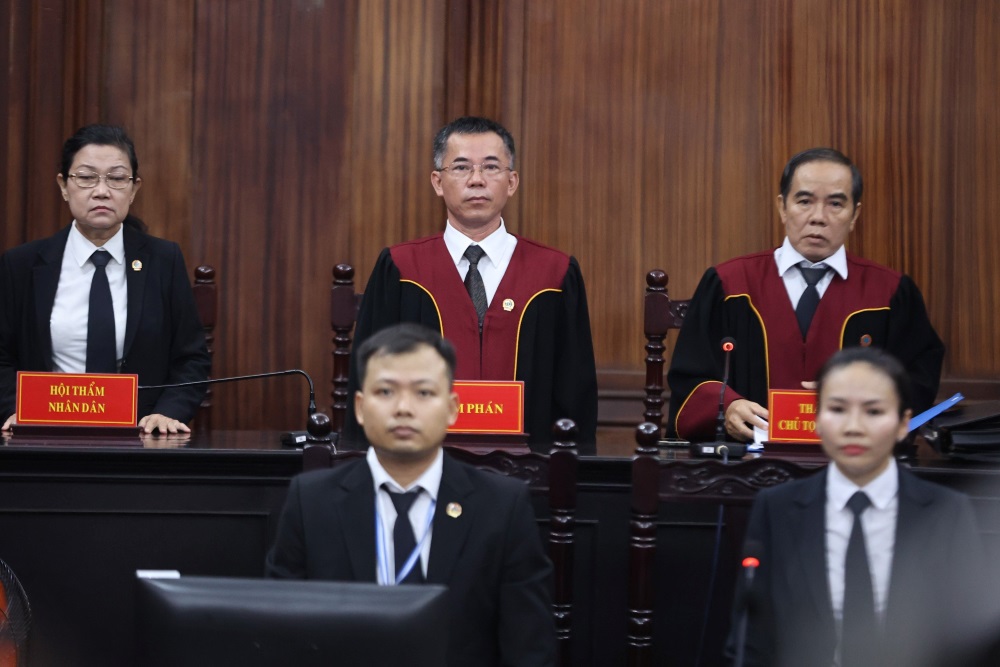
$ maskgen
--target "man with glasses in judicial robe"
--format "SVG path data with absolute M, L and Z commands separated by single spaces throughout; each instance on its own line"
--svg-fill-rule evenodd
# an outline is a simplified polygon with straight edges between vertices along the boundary
M 577 261 L 569 255 L 508 232 L 500 214 L 518 186 L 514 139 L 504 127 L 489 119 L 465 116 L 448 124 L 436 134 L 431 185 L 444 200 L 448 215 L 444 233 L 384 248 L 369 278 L 357 322 L 355 348 L 377 330 L 398 322 L 417 322 L 436 330 L 453 342 L 458 354 L 457 380 L 522 380 L 525 388 L 525 425 L 531 448 L 547 453 L 556 419 L 574 419 L 579 429 L 578 445 L 582 454 L 595 454 L 597 398 L 596 372 L 584 281 Z M 347 443 L 363 444 L 353 413 L 349 413 L 344 435 Z M 357 390 L 357 369 L 352 362 L 350 391 Z
M 931 406 L 938 391 L 944 346 L 929 321 L 921 294 L 911 277 L 847 252 L 844 246 L 860 215 L 863 181 L 858 169 L 845 154 L 830 148 L 813 148 L 793 155 L 782 172 L 776 206 L 786 237 L 781 247 L 732 259 L 707 270 L 696 290 L 675 347 L 668 376 L 671 393 L 668 432 L 692 441 L 711 439 L 715 434 L 724 362 L 720 341 L 726 336 L 736 339 L 728 385 L 724 393 L 725 429 L 730 437 L 743 442 L 754 439 L 753 427 L 767 429 L 769 389 L 809 389 L 823 363 L 840 348 L 855 346 L 883 348 L 901 361 L 908 370 L 914 393 L 913 407 L 917 414 Z

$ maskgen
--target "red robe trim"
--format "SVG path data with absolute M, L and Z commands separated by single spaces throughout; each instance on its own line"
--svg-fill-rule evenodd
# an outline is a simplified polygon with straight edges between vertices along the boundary
M 848 255 L 848 281 L 835 274 L 821 300 L 805 339 L 800 334 L 794 309 L 774 260 L 773 250 L 720 264 L 717 269 L 728 299 L 745 298 L 758 317 L 764 334 L 768 374 L 768 386 L 773 389 L 801 389 L 801 381 L 814 379 L 825 361 L 843 346 L 842 336 L 849 319 L 853 314 L 863 310 L 886 309 L 890 299 L 896 291 L 902 274 L 869 261 Z M 771 363 L 772 351 L 781 356 L 781 363 Z
M 706 437 L 714 428 L 721 386 L 711 373 L 691 373 L 692 365 L 678 363 L 678 355 L 694 355 L 707 372 L 715 364 L 705 356 L 722 335 L 734 335 L 737 319 L 743 320 L 744 336 L 738 338 L 730 387 L 726 388 L 724 405 L 744 396 L 766 405 L 766 396 L 750 391 L 748 371 L 755 355 L 762 355 L 765 382 L 762 386 L 773 389 L 799 389 L 803 380 L 813 380 L 829 356 L 843 347 L 872 344 L 886 348 L 914 367 L 931 371 L 931 399 L 936 388 L 943 348 L 926 319 L 919 293 L 909 298 L 915 305 L 903 312 L 903 317 L 912 317 L 913 339 L 927 340 L 923 350 L 903 350 L 896 328 L 886 329 L 885 318 L 891 318 L 890 303 L 899 296 L 903 274 L 879 264 L 848 254 L 848 280 L 835 275 L 820 302 L 805 340 L 801 336 L 793 308 L 770 250 L 726 261 L 715 268 L 720 288 L 720 330 L 700 330 L 709 315 L 689 312 L 685 328 L 675 348 L 673 367 L 685 365 L 683 381 L 678 375 L 678 385 L 691 387 L 677 394 L 678 387 L 672 385 L 673 430 L 681 437 Z M 712 294 L 698 292 L 694 299 L 713 299 Z M 707 303 L 696 304 L 699 310 L 715 308 Z
M 399 271 L 401 280 L 412 283 L 427 293 L 433 301 L 441 321 L 441 333 L 455 345 L 457 356 L 456 378 L 466 380 L 516 380 L 516 366 L 521 324 L 525 310 L 538 295 L 547 291 L 559 292 L 569 266 L 569 255 L 519 236 L 508 267 L 485 314 L 481 341 L 475 308 L 443 240 L 443 233 L 437 235 L 395 245 L 390 250 L 392 259 Z M 510 311 L 504 308 L 504 302 L 512 305 Z

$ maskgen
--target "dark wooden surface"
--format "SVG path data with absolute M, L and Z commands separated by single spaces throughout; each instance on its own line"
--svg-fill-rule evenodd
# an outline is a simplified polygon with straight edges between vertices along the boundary
M 277 432 L 216 431 L 191 438 L 146 438 L 143 447 L 69 448 L 0 446 L 0 555 L 17 572 L 31 597 L 36 619 L 32 665 L 133 665 L 133 574 L 135 569 L 178 569 L 187 574 L 260 577 L 289 479 L 303 467 L 301 451 L 280 449 Z M 579 461 L 573 551 L 572 637 L 574 665 L 601 667 L 626 663 L 632 467 L 629 458 L 585 458 Z M 738 536 L 723 530 L 718 577 L 711 601 L 707 597 L 718 510 L 710 493 L 705 500 L 658 502 L 645 517 L 656 539 L 651 566 L 658 575 L 650 592 L 653 664 L 691 665 L 706 603 L 710 603 L 712 629 L 706 640 L 705 665 L 719 665 L 718 653 L 728 622 L 728 610 L 739 550 Z M 1000 557 L 1000 468 L 939 460 L 926 450 L 913 464 L 920 476 L 968 492 L 973 499 L 992 557 Z M 707 470 L 716 483 L 733 484 L 758 463 L 721 466 L 716 462 L 688 463 L 692 469 Z M 677 480 L 677 490 L 715 488 L 700 472 Z M 544 498 L 533 496 L 541 533 L 546 535 L 553 519 Z M 739 523 L 738 508 L 725 514 L 725 524 Z

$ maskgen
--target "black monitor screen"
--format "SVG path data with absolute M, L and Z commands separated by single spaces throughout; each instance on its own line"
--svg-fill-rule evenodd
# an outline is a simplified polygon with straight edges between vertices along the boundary
M 138 578 L 138 645 L 142 665 L 158 666 L 239 665 L 243 667 L 270 665 L 373 667 L 384 665 L 405 665 L 409 667 L 438 667 L 446 663 L 447 633 L 449 622 L 445 586 L 429 585 L 381 586 L 377 584 L 203 577 L 184 577 L 169 579 Z

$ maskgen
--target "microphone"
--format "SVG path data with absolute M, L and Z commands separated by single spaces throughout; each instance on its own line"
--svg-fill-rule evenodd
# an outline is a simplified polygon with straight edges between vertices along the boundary
M 311 424 L 317 412 L 315 397 L 314 383 L 308 373 L 300 369 L 290 369 L 286 370 L 248 375 L 227 377 L 157 385 L 138 385 L 139 390 L 176 388 L 212 384 L 290 375 L 297 374 L 301 375 L 307 380 L 309 387 L 309 402 L 307 410 L 307 418 Z M 329 422 L 328 416 L 325 421 Z
M 717 417 L 716 442 L 725 442 L 725 407 L 724 403 L 726 386 L 728 386 L 728 381 L 730 369 L 730 356 L 735 347 L 735 340 L 731 337 L 726 336 L 721 340 L 721 348 L 724 353 L 724 371 L 720 389 L 719 402 L 719 409 Z
M 725 392 L 728 385 L 730 369 L 730 356 L 735 347 L 735 339 L 728 336 L 720 340 L 720 346 L 724 354 L 724 370 L 720 389 L 715 442 L 702 444 L 691 443 L 690 451 L 691 455 L 697 457 L 722 457 L 726 462 L 730 458 L 742 458 L 747 453 L 747 445 L 740 443 L 730 443 L 725 440 Z
M 752 603 L 753 594 L 752 587 L 756 571 L 760 564 L 759 554 L 763 551 L 762 544 L 756 540 L 748 540 L 744 550 L 745 556 L 742 561 L 742 594 L 739 601 L 739 609 L 740 617 L 738 622 L 735 658 L 733 663 L 734 667 L 742 667 L 744 663 L 746 640 L 749 616 L 753 607 Z

